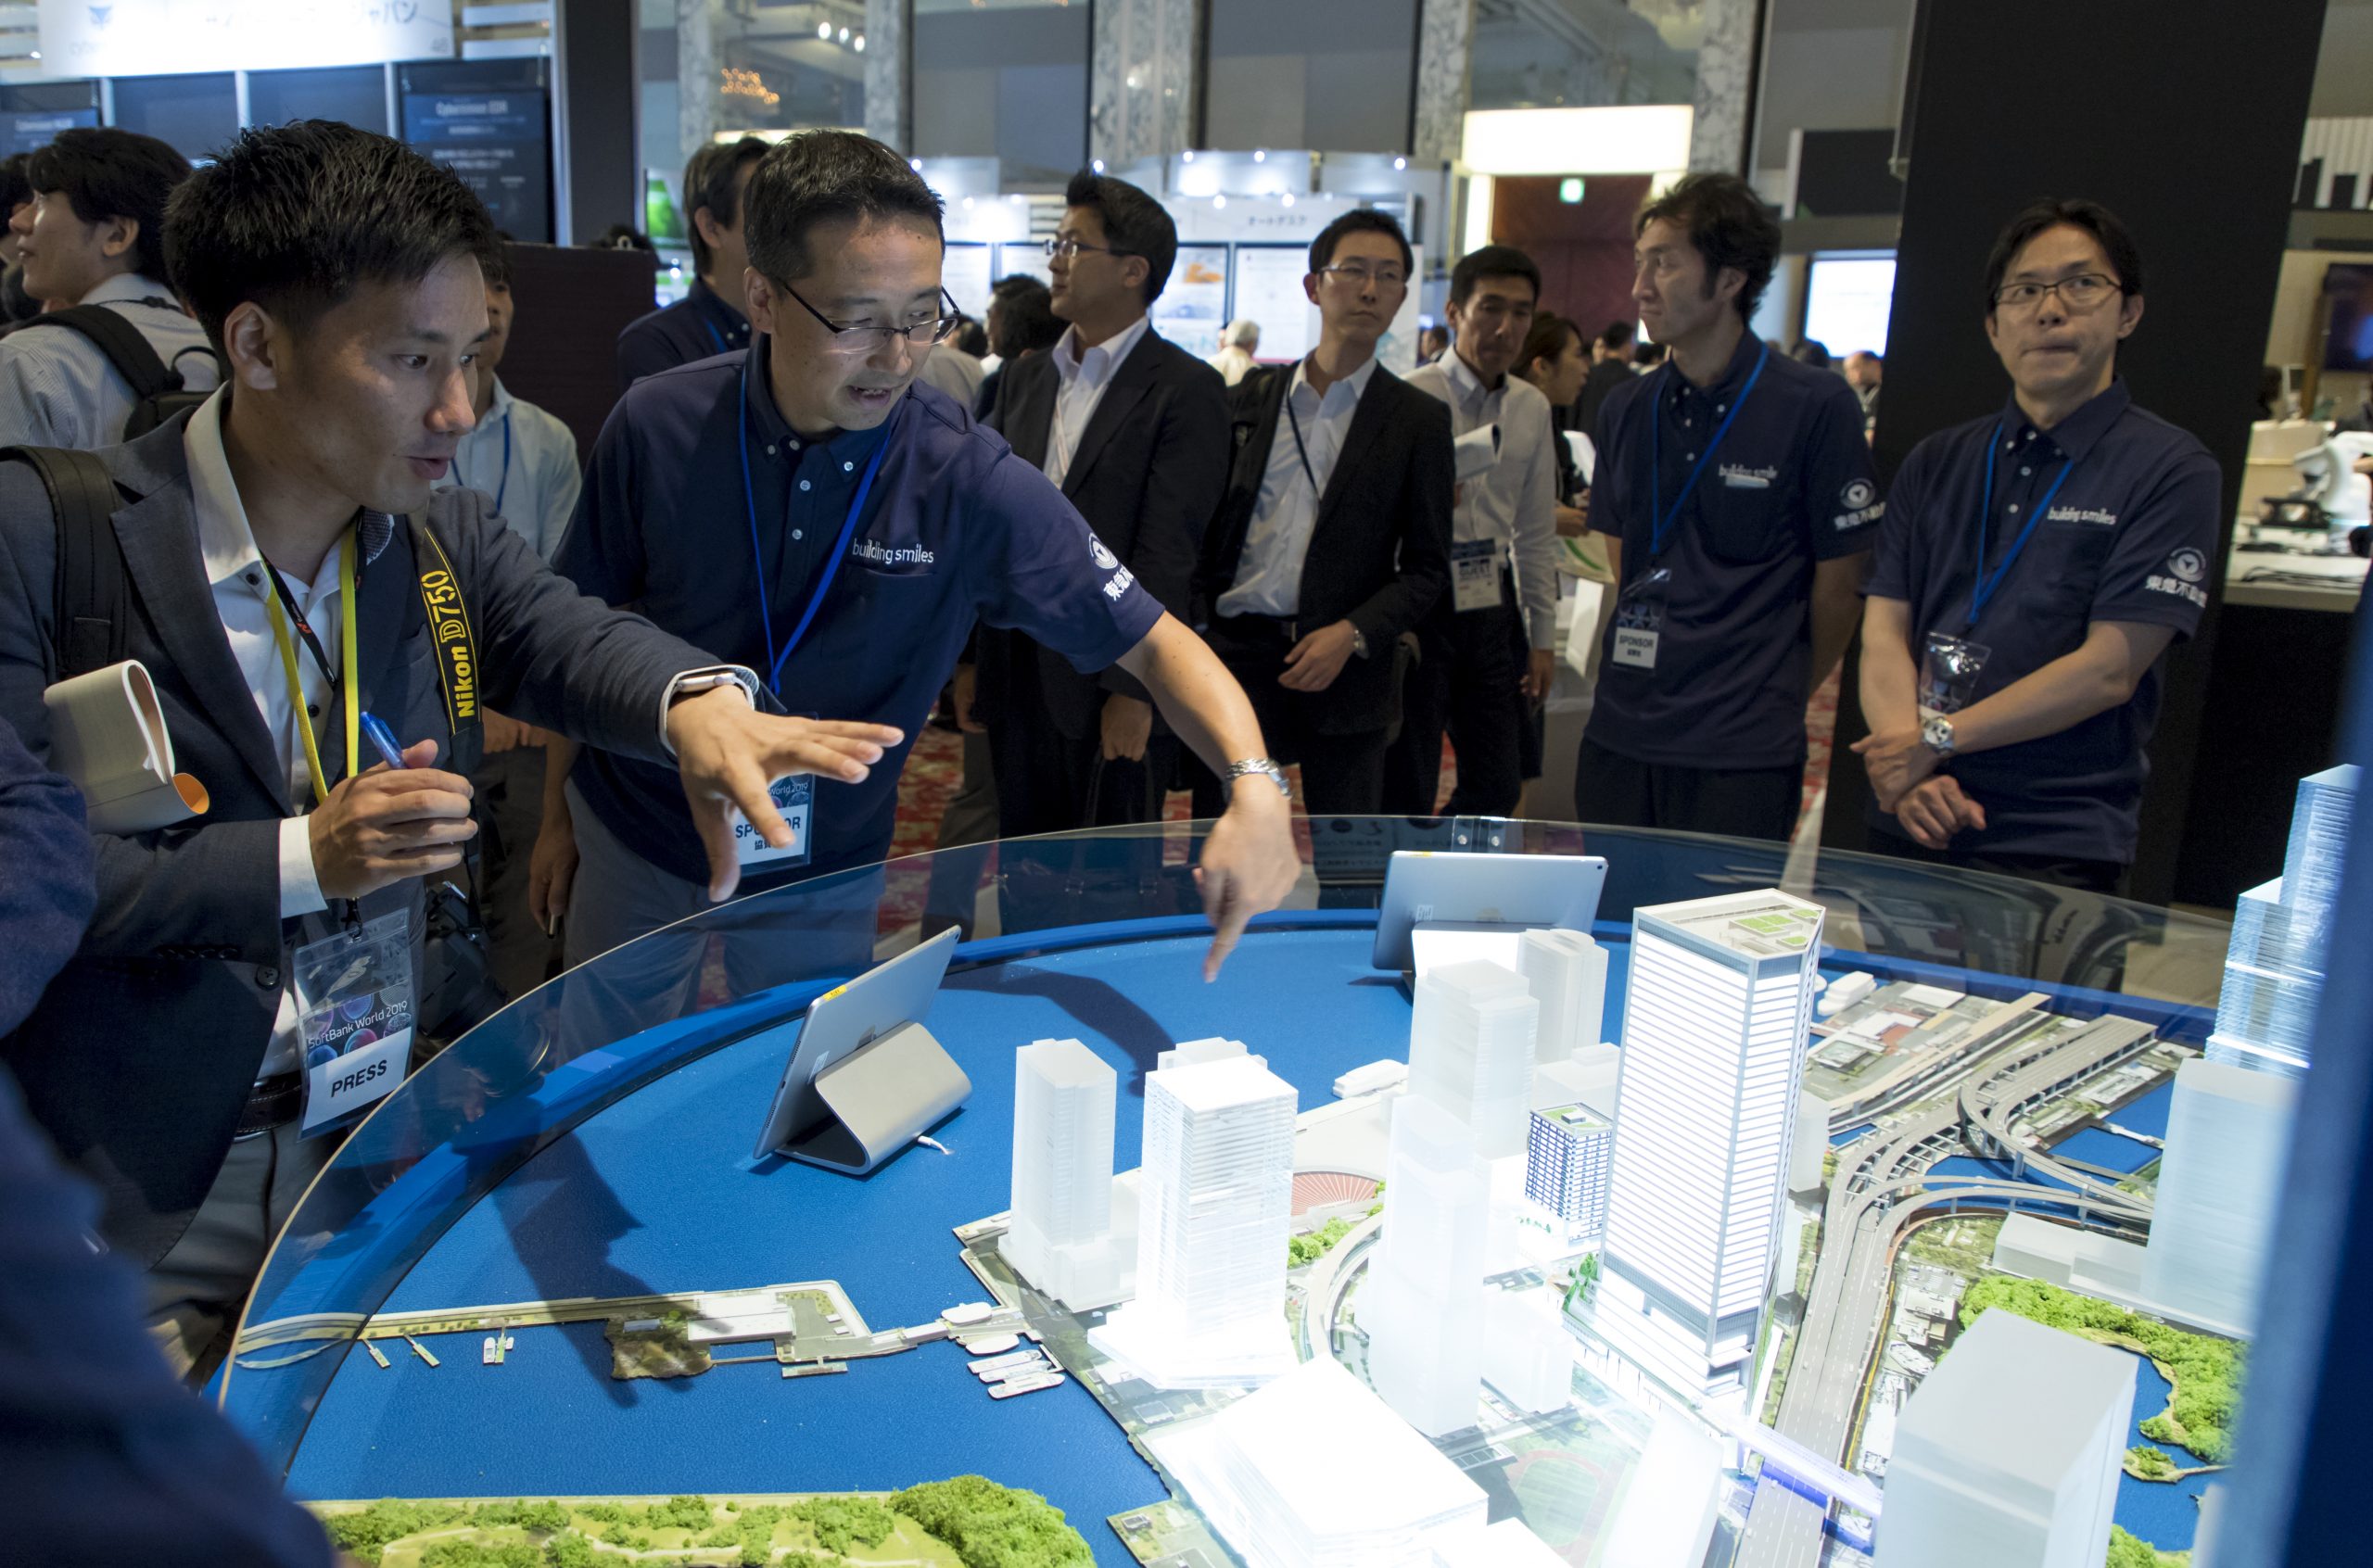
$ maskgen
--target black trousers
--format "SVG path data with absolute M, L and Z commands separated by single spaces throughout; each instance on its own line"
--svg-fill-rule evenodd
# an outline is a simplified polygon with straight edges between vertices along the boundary
M 2131 868 L 2128 865 L 2113 861 L 2043 855 L 1930 849 L 1891 832 L 1872 831 L 1869 837 L 1872 851 L 1923 864 L 1949 866 L 1979 872 L 2015 878 L 2049 886 L 2125 898 Z
M 1172 735 L 1156 733 L 1140 761 L 1104 760 L 1100 734 L 1077 739 L 1063 734 L 1035 704 L 998 717 L 991 726 L 989 743 L 996 792 L 998 837 L 1008 839 L 1095 827 L 1159 821 L 1178 744 Z
M 1576 813 L 1578 821 L 1611 826 L 1652 828 L 1785 841 L 1792 837 L 1802 806 L 1803 763 L 1752 769 L 1707 769 L 1641 762 L 1615 752 L 1585 738 L 1580 743 L 1576 768 Z
M 1448 734 L 1456 752 L 1459 779 L 1445 810 L 1446 815 L 1509 816 L 1516 811 L 1524 778 L 1519 721 L 1526 704 L 1518 685 L 1525 667 L 1515 651 L 1524 639 L 1511 580 L 1504 572 L 1502 604 L 1464 613 L 1440 608 L 1420 626 L 1420 659 L 1404 689 L 1402 729 L 1386 756 L 1383 804 L 1387 816 L 1433 816 L 1439 786 L 1443 735 Z
M 1275 761 L 1300 765 L 1304 812 L 1313 816 L 1374 816 L 1380 812 L 1384 790 L 1386 731 L 1382 728 L 1338 734 L 1322 729 L 1329 715 L 1328 692 L 1300 692 L 1277 685 L 1292 643 L 1281 623 L 1249 616 L 1217 619 L 1206 636 L 1211 646 L 1247 693 Z M 1195 816 L 1216 817 L 1226 804 L 1217 777 L 1199 763 L 1192 767 Z M 1391 658 L 1390 648 L 1375 651 L 1374 657 Z

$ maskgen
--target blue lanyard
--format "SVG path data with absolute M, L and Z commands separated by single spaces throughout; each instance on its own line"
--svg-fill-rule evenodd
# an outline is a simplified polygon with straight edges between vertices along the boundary
M 1652 533 L 1650 557 L 1652 562 L 1662 553 L 1666 540 L 1681 510 L 1753 392 L 1769 357 L 1769 342 L 1762 342 L 1753 372 L 1690 474 L 1669 512 L 1661 501 L 1660 430 L 1664 398 L 1660 390 L 1651 411 Z M 1669 363 L 1664 374 L 1670 378 L 1679 374 Z
M 2075 458 L 2070 458 L 2030 515 L 2009 550 L 1990 575 L 1986 569 L 1986 543 L 1990 524 L 1998 445 L 2003 434 L 2006 421 L 1999 418 L 1986 447 L 1986 461 L 1977 537 L 1976 576 L 1973 586 L 1970 609 L 1965 629 L 1973 629 L 1989 601 L 2004 580 L 2075 467 Z
M 777 651 L 768 588 L 768 574 L 755 506 L 749 455 L 748 360 L 745 357 L 741 373 L 742 405 L 739 411 L 738 432 L 741 462 L 760 601 L 762 624 L 767 638 L 768 656 L 768 689 L 779 697 L 781 669 L 810 626 L 836 575 L 893 436 L 897 409 L 891 415 L 892 429 L 885 430 L 865 469 L 837 539 L 817 586 L 787 643 Z
M 704 329 L 711 338 L 717 353 L 722 354 L 728 351 L 728 346 L 715 322 L 704 315 L 701 323 Z
M 499 474 L 498 491 L 495 499 L 497 515 L 502 512 L 504 498 L 507 494 L 508 473 L 512 455 L 512 426 L 510 411 L 506 408 L 502 421 L 502 465 Z

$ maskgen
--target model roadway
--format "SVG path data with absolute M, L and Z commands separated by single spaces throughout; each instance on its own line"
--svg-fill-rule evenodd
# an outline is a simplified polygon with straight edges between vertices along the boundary
M 1144 1073 L 1176 1042 L 1217 1035 L 1242 1040 L 1299 1090 L 1303 1109 L 1329 1103 L 1332 1079 L 1370 1060 L 1406 1056 L 1411 1005 L 1403 984 L 1369 966 L 1373 915 L 1349 911 L 1253 930 L 1212 986 L 1199 978 L 1207 939 L 1191 920 L 1151 920 L 979 944 L 960 953 L 927 1021 L 973 1081 L 971 1102 L 934 1132 L 950 1153 L 913 1148 L 863 1180 L 748 1152 L 797 1031 L 787 1024 L 702 1055 L 590 1116 L 496 1184 L 432 1241 L 384 1303 L 367 1303 L 386 1326 L 429 1321 L 478 1303 L 556 1307 L 576 1298 L 676 1298 L 793 1281 L 837 1281 L 867 1322 L 919 1324 L 981 1295 L 951 1232 L 1009 1205 L 1014 1049 L 1042 1038 L 1079 1038 L 1121 1072 L 1114 1168 L 1138 1164 Z M 1162 1480 L 1077 1384 L 992 1402 L 952 1344 L 854 1362 L 845 1376 L 785 1380 L 766 1368 L 726 1364 L 692 1379 L 615 1381 L 600 1322 L 552 1321 L 517 1337 L 503 1365 L 481 1366 L 475 1340 L 436 1367 L 399 1355 L 386 1369 L 347 1344 L 289 1467 L 291 1489 L 315 1498 L 885 1490 L 971 1472 L 1042 1493 L 1065 1511 L 1104 1565 L 1133 1562 L 1105 1519 L 1164 1498 Z M 1998 1080 L 1984 1052 L 1955 1058 L 1942 1106 L 1843 1149 L 1780 1430 L 1818 1452 L 1840 1457 L 1885 1306 L 1887 1267 L 1904 1228 L 1938 1203 L 2037 1199 L 2034 1182 L 1961 1181 L 1932 1191 L 1923 1175 L 1937 1159 L 1964 1152 L 1958 1084 L 1975 1082 L 1981 1124 L 2134 1045 L 2117 1030 L 2088 1043 L 2083 1032 Z M 1814 1564 L 1821 1546 L 1821 1507 L 1768 1484 L 1754 1505 L 1743 1564 Z M 400 1176 L 330 1245 L 319 1270 L 423 1220 Z M 1366 1234 L 1355 1232 L 1314 1278 L 1308 1331 L 1322 1345 Z M 2100 1222 L 2129 1229 L 2145 1210 L 2075 1169 L 2060 1198 Z M 1628 972 L 1628 927 L 1609 925 L 1608 1034 L 1618 1035 Z M 268 1403 L 275 1370 L 240 1371 L 230 1409 Z M 298 1288 L 287 1297 L 331 1318 L 343 1304 Z M 1887 962 L 1849 955 L 1850 966 L 1889 974 Z

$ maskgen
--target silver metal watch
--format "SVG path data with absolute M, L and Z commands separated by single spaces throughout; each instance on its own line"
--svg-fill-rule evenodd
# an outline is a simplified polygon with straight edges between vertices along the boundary
M 1949 758 L 1954 754 L 1956 742 L 1954 727 L 1948 717 L 1940 714 L 1928 717 L 1923 723 L 1921 732 L 1923 743 L 1941 758 Z
M 1352 652 L 1355 657 L 1364 660 L 1369 657 L 1371 650 L 1364 632 L 1354 625 L 1353 631 Z
M 1290 798 L 1290 787 L 1281 765 L 1267 756 L 1237 761 L 1229 764 L 1223 779 L 1224 786 L 1231 786 L 1237 778 L 1256 775 L 1264 776 L 1276 785 L 1282 795 Z
M 668 693 L 668 704 L 717 689 L 730 687 L 741 689 L 755 708 L 758 707 L 754 680 L 738 671 L 724 670 L 679 676 Z

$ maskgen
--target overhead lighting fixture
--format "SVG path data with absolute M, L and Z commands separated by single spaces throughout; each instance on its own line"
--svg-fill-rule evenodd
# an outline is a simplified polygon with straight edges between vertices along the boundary
M 856 52 L 861 53 L 865 51 L 867 43 L 865 35 L 860 33 L 854 38 L 852 46 Z
M 1282 202 L 1285 207 L 1291 208 L 1295 202 L 1295 196 L 1289 192 L 1283 195 Z
M 1253 160 L 1257 163 L 1264 163 L 1266 156 L 1265 149 L 1256 149 L 1252 155 Z
M 1561 203 L 1569 204 L 1578 204 L 1583 201 L 1585 193 L 1585 182 L 1580 178 L 1568 176 L 1560 181 L 1558 193 Z
M 1212 197 L 1212 205 L 1215 209 L 1225 209 L 1227 204 L 1225 195 L 1217 195 Z
M 1192 163 L 1195 158 L 1195 153 L 1191 148 L 1182 153 L 1182 162 Z
M 912 171 L 920 173 L 922 169 L 922 160 L 919 158 L 911 158 L 908 162 Z
M 965 210 L 972 210 L 975 206 L 975 198 L 970 196 L 962 197 L 962 206 Z
M 852 35 L 850 30 L 844 26 L 839 30 L 838 36 L 839 41 L 844 44 L 849 43 Z
M 1396 171 L 1405 171 L 1407 164 L 1407 158 L 1397 156 L 1392 162 Z
M 1098 175 L 1104 174 L 1106 168 L 1105 161 L 1099 158 L 1092 160 L 1092 171 Z
M 817 29 L 817 34 L 819 40 L 830 41 L 832 35 L 831 24 L 828 21 L 818 21 Z

